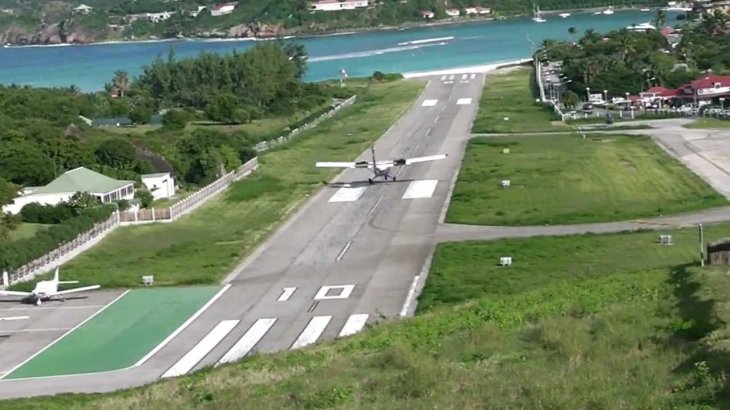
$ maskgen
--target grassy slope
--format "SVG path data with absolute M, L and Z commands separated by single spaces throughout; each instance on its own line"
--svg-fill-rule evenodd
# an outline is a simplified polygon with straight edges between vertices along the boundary
M 363 151 L 406 111 L 422 87 L 420 82 L 403 81 L 373 86 L 368 93 L 359 95 L 357 103 L 311 131 L 304 133 L 291 144 L 261 154 L 259 170 L 253 176 L 233 184 L 231 188 L 192 214 L 172 224 L 161 224 L 118 228 L 99 244 L 64 266 L 64 276 L 85 283 L 98 283 L 105 287 L 137 286 L 142 274 L 153 274 L 157 285 L 171 285 L 215 282 L 232 268 L 234 264 L 247 254 L 309 195 L 320 186 L 322 181 L 339 171 L 316 169 L 313 163 L 322 158 L 353 158 Z
M 553 113 L 551 109 L 536 103 L 530 87 L 531 81 L 531 69 L 518 69 L 507 73 L 487 76 L 484 90 L 480 99 L 479 109 L 472 128 L 472 133 L 511 133 L 528 132 L 569 131 L 570 127 L 563 125 L 552 125 Z M 509 117 L 509 121 L 505 121 L 504 117 Z
M 63 396 L 6 402 L 4 408 L 103 408 L 236 408 L 244 401 L 249 408 L 534 408 L 695 408 L 698 403 L 728 403 L 728 389 L 722 371 L 728 372 L 728 333 L 730 282 L 724 269 L 699 269 L 691 266 L 694 230 L 673 232 L 678 245 L 657 250 L 651 240 L 657 233 L 644 233 L 523 240 L 519 245 L 540 256 L 539 262 L 521 259 L 507 272 L 486 271 L 484 275 L 505 283 L 499 292 L 490 290 L 490 281 L 481 281 L 485 293 L 496 294 L 453 307 L 433 308 L 415 318 L 389 323 L 344 340 L 294 352 L 254 357 L 245 361 L 132 390 L 106 395 Z M 442 245 L 434 267 L 458 276 L 461 263 L 491 265 L 491 252 L 471 251 L 478 245 L 487 250 L 492 244 Z M 567 243 L 578 263 L 592 274 L 532 279 L 530 286 L 506 279 L 507 275 L 522 278 L 563 270 L 567 263 L 564 253 Z M 708 240 L 729 234 L 730 225 L 707 228 Z M 615 257 L 628 249 L 646 258 L 622 257 L 618 268 Z M 463 247 L 461 254 L 443 252 Z
M 573 134 L 547 136 L 475 138 L 469 144 L 447 215 L 447 222 L 475 224 L 520 225 L 578 223 L 656 216 L 726 204 L 725 200 L 698 177 L 660 149 L 648 138 L 635 136 L 593 135 L 584 140 Z M 508 178 L 511 182 L 510 189 L 503 189 L 500 182 Z M 510 148 L 510 154 L 502 154 L 503 148 Z
M 702 118 L 690 123 L 683 126 L 689 128 L 709 128 L 726 129 L 730 128 L 730 120 L 724 120 L 716 118 Z

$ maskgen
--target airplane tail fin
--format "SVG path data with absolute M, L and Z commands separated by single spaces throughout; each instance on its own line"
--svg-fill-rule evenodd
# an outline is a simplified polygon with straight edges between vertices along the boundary
M 6 289 L 9 285 L 8 275 L 7 271 L 3 271 L 2 278 L 3 281 L 3 285 Z
M 371 146 L 372 159 L 373 167 L 376 163 L 376 162 L 374 146 Z
M 54 282 L 58 283 L 59 281 L 59 267 L 57 267 L 55 271 L 54 278 Z

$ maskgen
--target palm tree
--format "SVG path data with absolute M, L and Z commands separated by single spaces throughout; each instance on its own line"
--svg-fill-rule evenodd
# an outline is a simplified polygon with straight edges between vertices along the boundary
M 120 97 L 123 97 L 125 93 L 129 90 L 129 80 L 127 72 L 122 70 L 115 71 L 114 77 L 112 81 L 113 86 L 119 94 Z
M 666 13 L 663 9 L 658 9 L 656 14 L 655 23 L 657 30 L 661 30 L 664 26 L 666 24 L 667 18 Z
M 569 36 L 570 34 L 571 41 L 573 44 L 575 43 L 574 38 L 575 33 L 576 35 L 576 31 L 577 31 L 575 27 L 570 27 L 568 30 Z

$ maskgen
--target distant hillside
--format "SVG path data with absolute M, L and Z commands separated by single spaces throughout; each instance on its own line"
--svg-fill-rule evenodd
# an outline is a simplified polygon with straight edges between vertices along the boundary
M 109 40 L 185 37 L 267 37 L 306 33 L 321 33 L 347 29 L 387 27 L 425 22 L 422 11 L 434 12 L 433 20 L 447 19 L 446 10 L 452 8 L 460 9 L 464 15 L 466 8 L 480 6 L 492 10 L 488 17 L 500 17 L 532 13 L 533 0 L 383 0 L 372 2 L 370 7 L 350 10 L 312 12 L 310 0 L 273 0 L 241 1 L 230 14 L 215 16 L 210 15 L 212 4 L 199 0 L 180 0 L 173 2 L 158 0 L 141 1 L 129 0 L 80 0 L 57 1 L 35 0 L 0 0 L 0 43 L 20 44 L 84 43 Z M 612 5 L 617 7 L 644 4 L 664 4 L 656 0 L 637 1 L 633 0 L 542 0 L 535 3 L 543 10 L 587 8 Z M 170 12 L 167 16 L 159 17 L 160 21 L 153 22 L 138 14 Z M 87 14 L 74 9 L 82 3 L 93 8 Z M 199 11 L 199 6 L 206 6 L 205 10 Z M 465 15 L 463 19 L 473 18 Z

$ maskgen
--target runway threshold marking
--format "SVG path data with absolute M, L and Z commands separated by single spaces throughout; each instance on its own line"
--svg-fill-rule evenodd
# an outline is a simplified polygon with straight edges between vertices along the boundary
M 468 79 L 467 78 L 468 74 L 462 74 L 462 78 L 461 76 L 462 80 Z
M 292 296 L 296 289 L 296 287 L 286 287 L 282 289 L 282 292 L 277 301 L 286 301 Z
M 476 74 L 474 73 L 472 73 L 470 77 L 470 79 L 474 79 L 476 78 Z
M 189 372 L 196 365 L 228 335 L 239 322 L 239 320 L 222 320 L 201 340 L 177 362 L 160 377 L 164 378 L 180 376 Z
M 457 105 L 467 105 L 471 104 L 472 99 L 470 98 L 459 98 L 457 101 Z
M 355 285 L 338 285 L 336 286 L 322 286 L 317 293 L 314 298 L 314 300 L 344 299 L 348 298 L 354 289 Z M 335 295 L 327 295 L 332 291 L 338 289 L 340 290 L 339 294 Z
M 225 363 L 229 363 L 237 360 L 247 355 L 271 328 L 277 320 L 276 318 L 263 318 L 257 320 L 249 329 L 225 354 L 215 365 L 215 367 Z
M 3 379 L 7 376 L 39 355 L 60 341 L 65 337 L 89 321 L 119 300 L 128 293 L 131 291 L 128 289 L 121 294 L 99 310 L 91 315 L 87 318 L 63 334 L 41 349 L 20 363 L 9 370 L 4 374 L 0 378 Z
M 409 199 L 430 198 L 433 194 L 439 180 L 421 180 L 419 181 L 413 181 L 411 182 L 403 195 L 402 199 Z
M 363 327 L 364 327 L 369 316 L 368 314 L 354 314 L 349 316 L 338 337 L 343 337 L 355 334 L 361 331 Z
M 422 102 L 421 106 L 425 107 L 434 106 L 437 104 L 438 100 L 434 99 L 427 99 Z
M 455 76 L 454 75 L 450 75 L 449 78 L 449 80 L 453 80 Z
M 150 358 L 170 342 L 174 338 L 186 328 L 206 310 L 231 287 L 231 284 L 227 284 L 194 314 L 152 350 L 138 361 L 133 367 L 137 367 L 142 365 Z
M 357 187 L 353 188 L 343 187 L 338 190 L 329 200 L 329 202 L 350 202 L 358 200 L 363 194 L 367 187 Z
M 331 320 L 333 316 L 315 316 L 310 321 L 293 344 L 291 348 L 293 350 L 315 343 L 324 331 Z

